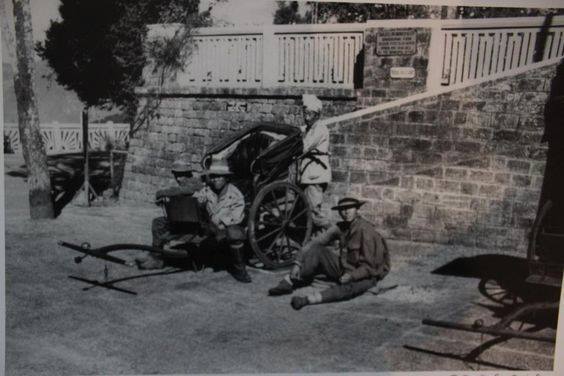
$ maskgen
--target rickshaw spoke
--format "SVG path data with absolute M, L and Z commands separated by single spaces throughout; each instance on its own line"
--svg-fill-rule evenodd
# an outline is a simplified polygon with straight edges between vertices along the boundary
M 280 224 L 280 222 L 276 222 L 267 220 L 265 219 L 259 220 L 261 221 L 256 222 L 258 228 L 260 225 L 271 226 L 279 226 Z
M 267 252 L 271 251 L 272 249 L 272 248 L 276 242 L 279 238 L 281 233 L 282 233 L 282 229 L 279 229 L 278 232 L 277 236 L 275 238 L 268 248 L 267 247 Z
M 289 189 L 287 185 L 285 190 L 284 205 L 284 218 L 287 219 L 289 218 L 289 213 L 287 209 L 288 209 L 288 197 Z
M 291 248 L 291 247 L 288 234 L 284 234 L 286 235 L 285 237 L 287 249 L 290 250 Z
M 307 208 L 305 208 L 301 211 L 295 216 L 290 219 L 290 222 L 292 222 L 299 218 L 301 215 L 307 212 Z
M 272 202 L 274 202 L 276 206 L 276 207 L 279 211 L 279 206 L 277 200 L 278 202 L 278 198 L 275 194 L 274 191 L 271 191 L 269 192 L 270 194 L 273 198 Z
M 290 223 L 289 227 L 290 229 L 295 230 L 306 230 L 307 228 L 307 226 L 303 226 L 291 225 Z
M 267 212 L 273 216 L 273 217 L 278 218 L 279 216 L 270 209 L 272 209 L 268 204 L 264 203 L 260 206 L 260 208 L 264 208 Z
M 282 229 L 278 228 L 274 230 L 265 235 L 264 235 L 259 238 L 257 238 L 257 242 L 259 242 L 264 239 L 273 235 L 273 234 L 277 232 L 281 232 L 281 230 Z
M 295 198 L 292 203 L 292 206 L 288 212 L 287 210 L 287 215 L 286 219 L 289 219 L 292 215 L 298 201 L 298 200 L 299 199 Z

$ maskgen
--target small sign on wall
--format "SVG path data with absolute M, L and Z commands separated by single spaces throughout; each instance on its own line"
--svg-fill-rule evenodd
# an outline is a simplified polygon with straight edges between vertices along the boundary
M 245 102 L 239 102 L 229 101 L 226 106 L 226 110 L 229 112 L 246 112 L 248 107 L 248 104 Z
M 398 29 L 394 30 L 386 30 L 378 32 L 377 37 L 376 54 L 379 56 L 399 56 L 412 55 L 417 52 L 417 42 L 416 31 L 411 29 Z
M 390 70 L 390 77 L 393 78 L 408 79 L 415 78 L 415 69 L 412 67 L 391 67 Z

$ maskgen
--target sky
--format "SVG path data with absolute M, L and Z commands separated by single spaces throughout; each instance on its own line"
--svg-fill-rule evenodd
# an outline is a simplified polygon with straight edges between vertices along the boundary
M 59 19 L 59 15 L 58 8 L 61 0 L 30 0 L 32 15 L 32 24 L 34 41 L 42 41 L 45 37 L 45 32 L 49 27 L 51 20 L 55 20 Z M 7 22 L 9 22 L 12 30 L 13 30 L 13 15 L 12 0 L 0 0 L 0 1 L 4 1 L 8 18 Z M 2 40 L 2 52 L 3 60 L 7 61 L 6 41 L 3 35 Z

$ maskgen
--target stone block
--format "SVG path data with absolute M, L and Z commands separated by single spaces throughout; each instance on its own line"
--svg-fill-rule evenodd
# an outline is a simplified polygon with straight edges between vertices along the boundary
M 507 165 L 508 170 L 512 172 L 522 173 L 525 174 L 529 173 L 531 167 L 531 163 L 529 161 L 519 160 L 508 160 Z
M 429 178 L 417 177 L 416 176 L 415 182 L 415 186 L 417 189 L 428 190 L 432 190 L 434 187 L 434 180 Z
M 397 113 L 393 113 L 389 115 L 389 119 L 392 121 L 405 122 L 406 120 L 406 113 L 404 112 L 399 112 Z
M 350 180 L 351 184 L 363 184 L 367 183 L 367 176 L 366 172 L 362 171 L 351 171 L 350 176 Z
M 415 182 L 415 178 L 411 176 L 401 176 L 400 179 L 400 187 L 406 189 L 410 189 L 414 188 Z
M 474 183 L 463 182 L 462 184 L 461 182 L 461 193 L 467 195 L 475 195 L 478 191 L 478 184 Z
M 478 153 L 482 152 L 483 144 L 479 142 L 465 141 L 461 141 L 463 142 L 455 142 L 454 145 L 454 150 L 457 151 L 465 153 Z
M 460 109 L 461 103 L 459 100 L 452 99 L 448 98 L 444 98 L 446 99 L 441 100 L 441 104 L 440 106 L 441 110 L 450 111 L 457 111 Z
M 469 180 L 473 182 L 492 182 L 493 180 L 493 173 L 487 171 L 473 170 L 469 172 Z
M 398 137 L 399 136 L 413 136 L 417 134 L 418 130 L 419 124 L 409 123 L 399 123 L 401 124 L 397 124 L 397 128 L 396 128 Z
M 364 185 L 361 190 L 361 195 L 366 198 L 379 200 L 383 199 L 383 195 L 382 194 L 383 188 L 381 187 L 377 187 L 370 185 Z
M 468 98 L 462 102 L 461 109 L 461 110 L 465 112 L 472 111 L 478 111 L 491 112 L 486 108 L 493 102 L 489 102 L 481 100 L 476 100 Z
M 533 78 L 529 79 L 525 78 L 521 78 L 514 81 L 513 88 L 518 91 L 524 92 L 539 91 L 543 91 L 545 86 L 545 79 Z
M 513 175 L 512 178 L 512 184 L 517 187 L 522 187 L 526 188 L 531 186 L 531 177 L 526 175 Z
M 479 186 L 479 194 L 484 196 L 495 197 L 503 192 L 503 188 L 501 186 L 492 184 L 484 184 Z
M 409 112 L 408 113 L 408 121 L 412 122 L 413 123 L 421 123 L 425 122 L 425 112 L 423 111 L 411 111 Z
M 416 175 L 420 175 L 425 176 L 436 178 L 442 178 L 443 176 L 443 168 L 441 167 L 432 167 L 434 168 L 424 169 L 420 170 L 416 172 Z
M 442 126 L 448 126 L 453 125 L 455 114 L 455 112 L 451 111 L 442 111 L 442 110 L 437 113 L 438 117 L 436 124 Z
M 546 160 L 547 156 L 547 148 L 543 146 L 535 147 L 537 146 L 526 146 L 523 155 L 524 157 L 538 161 L 542 161 Z
M 506 128 L 513 129 L 517 130 L 519 123 L 519 115 L 509 113 L 505 113 L 502 111 L 491 111 L 494 112 L 493 117 L 493 124 L 498 128 Z
M 394 178 L 390 178 L 384 181 L 379 182 L 378 185 L 397 186 L 399 186 L 400 180 L 400 178 L 398 177 L 392 177 Z
M 454 142 L 449 140 L 435 140 L 432 148 L 440 152 L 450 151 L 454 150 Z
M 446 168 L 445 171 L 445 175 L 444 175 L 446 179 L 452 179 L 461 180 L 465 179 L 468 174 L 468 170 L 461 168 Z
M 347 134 L 346 137 L 346 143 L 350 145 L 366 145 L 370 144 L 370 138 L 365 136 L 365 135 L 358 133 L 360 134 Z
M 332 181 L 338 183 L 342 182 L 343 183 L 348 183 L 349 181 L 349 172 L 347 171 L 333 170 L 332 173 Z
M 438 180 L 435 185 L 438 191 L 442 192 L 457 193 L 457 194 L 461 193 L 461 183 L 457 181 L 445 180 Z
M 532 175 L 541 175 L 543 176 L 545 172 L 545 167 L 546 163 L 544 161 L 542 162 L 534 162 L 532 163 L 531 172 Z
M 427 110 L 429 111 L 425 111 L 425 116 L 424 121 L 428 123 L 433 123 L 437 121 L 438 120 L 438 116 L 437 111 L 433 110 Z
M 494 179 L 495 183 L 502 184 L 509 184 L 511 176 L 510 174 L 506 173 L 496 173 L 494 177 Z
M 344 144 L 345 142 L 345 135 L 340 133 L 332 132 L 330 134 L 330 144 L 334 145 L 335 144 Z
M 521 131 L 515 130 L 497 130 L 493 132 L 493 141 L 516 142 L 520 139 L 521 135 Z
M 332 146 L 331 149 L 331 153 L 332 157 L 336 157 L 338 158 L 347 156 L 347 147 L 343 146 Z
M 476 140 L 481 141 L 483 141 L 492 140 L 493 130 L 489 128 L 479 127 L 481 128 L 468 128 L 462 129 L 462 134 L 463 138 Z
M 388 172 L 382 171 L 369 171 L 368 174 L 368 183 L 374 185 L 382 184 L 384 182 L 388 180 L 390 176 Z

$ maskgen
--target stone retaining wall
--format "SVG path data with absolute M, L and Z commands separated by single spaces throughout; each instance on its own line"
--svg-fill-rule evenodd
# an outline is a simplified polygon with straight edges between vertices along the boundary
M 546 149 L 540 142 L 543 129 L 543 111 L 555 66 L 549 66 L 517 76 L 503 79 L 429 98 L 402 106 L 330 125 L 332 160 L 334 180 L 329 192 L 331 204 L 348 190 L 370 202 L 362 210 L 386 235 L 397 239 L 521 250 L 527 247 L 526 237 L 535 217 L 544 172 Z

